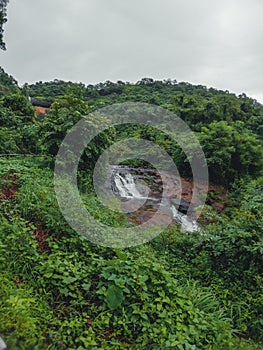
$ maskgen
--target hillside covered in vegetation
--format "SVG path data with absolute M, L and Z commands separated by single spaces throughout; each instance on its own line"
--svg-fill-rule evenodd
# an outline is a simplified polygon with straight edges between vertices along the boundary
M 262 207 L 263 191 L 262 155 L 263 131 L 263 106 L 244 94 L 237 96 L 229 92 L 173 80 L 157 81 L 147 78 L 135 83 L 108 81 L 94 86 L 57 80 L 19 87 L 15 79 L 1 69 L 0 74 L 0 325 L 0 335 L 11 349 L 79 349 L 183 349 L 188 350 L 223 349 L 261 349 L 263 344 L 263 211 Z M 61 213 L 56 199 L 53 182 L 54 161 L 60 145 L 68 130 L 84 116 L 96 129 L 102 121 L 92 112 L 109 105 L 124 102 L 140 102 L 161 106 L 183 119 L 195 133 L 204 151 L 208 166 L 210 183 L 215 185 L 219 192 L 210 190 L 205 208 L 200 218 L 201 232 L 184 233 L 176 223 L 164 230 L 162 234 L 148 243 L 128 249 L 107 248 L 95 245 L 76 233 L 66 222 Z M 83 201 L 92 215 L 113 227 L 132 225 L 124 214 L 107 210 L 97 198 L 91 181 L 93 169 L 102 151 L 115 142 L 130 137 L 151 140 L 163 147 L 171 156 L 183 176 L 190 181 L 192 176 L 190 166 L 182 149 L 164 134 L 151 127 L 140 127 L 132 125 L 113 128 L 101 134 L 85 150 L 80 160 L 79 185 Z M 215 200 L 223 202 L 224 210 L 217 211 L 209 205 Z M 45 114 L 37 115 L 36 106 L 45 108 Z M 131 161 L 129 165 L 136 166 L 140 163 Z M 228 194 L 222 199 L 222 192 Z

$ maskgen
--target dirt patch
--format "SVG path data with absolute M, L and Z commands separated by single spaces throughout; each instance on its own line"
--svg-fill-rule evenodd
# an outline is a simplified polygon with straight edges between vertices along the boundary
M 47 240 L 49 237 L 48 233 L 45 230 L 40 224 L 34 224 L 34 228 L 33 230 L 36 242 L 37 242 L 38 249 L 43 252 L 47 252 L 51 250 L 50 249 Z
M 228 193 L 227 189 L 226 189 L 221 186 L 220 186 L 212 184 L 210 186 L 209 184 L 209 189 L 207 199 L 207 204 L 212 206 L 217 212 L 221 212 L 224 211 L 226 204 L 228 201 Z
M 47 114 L 50 110 L 50 108 L 47 108 L 38 106 L 34 106 L 34 107 L 36 111 L 36 114 L 39 118 L 39 116 L 43 116 Z
M 0 198 L 6 200 L 12 200 L 18 191 L 18 178 L 14 175 L 9 175 L 5 180 L 4 178 L 2 185 L 1 184 L 1 189 Z

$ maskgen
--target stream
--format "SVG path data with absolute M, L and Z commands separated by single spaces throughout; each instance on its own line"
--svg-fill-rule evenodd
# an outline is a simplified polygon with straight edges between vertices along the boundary
M 186 232 L 192 232 L 199 231 L 199 227 L 193 215 L 189 215 L 188 210 L 190 203 L 183 199 L 181 195 L 180 180 L 167 175 L 164 182 L 158 173 L 153 169 L 134 168 L 123 166 L 115 166 L 110 167 L 110 179 L 111 191 L 120 198 L 129 219 L 138 223 L 143 223 L 157 211 L 160 206 L 162 207 L 163 217 L 167 217 L 172 218 L 173 222 L 180 225 L 182 230 Z M 165 187 L 168 187 L 168 191 L 164 191 Z

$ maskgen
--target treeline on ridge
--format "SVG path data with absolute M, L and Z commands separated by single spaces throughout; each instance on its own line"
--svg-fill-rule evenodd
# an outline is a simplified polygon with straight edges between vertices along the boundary
M 7 74 L 1 68 L 0 77 L 0 130 L 3 134 L 0 146 L 2 152 L 8 149 L 17 152 L 43 152 L 55 156 L 60 144 L 66 133 L 81 117 L 110 104 L 128 102 L 141 102 L 160 106 L 172 112 L 184 120 L 196 134 L 203 148 L 208 164 L 211 181 L 224 184 L 231 184 L 235 179 L 246 175 L 255 176 L 261 171 L 262 162 L 263 118 L 263 106 L 254 99 L 250 98 L 244 94 L 237 96 L 230 92 L 174 80 L 156 81 L 147 77 L 135 83 L 117 81 L 116 83 L 108 81 L 94 85 L 85 85 L 81 83 L 66 82 L 56 79 L 51 82 L 40 82 L 33 84 L 26 84 L 20 89 L 15 79 Z M 134 137 L 143 137 L 160 143 L 172 156 L 183 175 L 191 177 L 189 164 L 180 147 L 156 131 L 133 127 L 130 134 Z M 51 107 L 48 113 L 42 118 L 35 119 L 35 114 L 33 106 Z M 121 139 L 128 135 L 126 127 L 117 131 L 117 136 Z M 10 130 L 8 140 L 4 131 L 7 126 Z M 95 153 L 99 153 L 99 148 Z

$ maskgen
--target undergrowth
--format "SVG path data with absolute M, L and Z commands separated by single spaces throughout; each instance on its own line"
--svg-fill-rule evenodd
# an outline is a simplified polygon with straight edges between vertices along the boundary
M 138 247 L 121 250 L 101 247 L 91 243 L 71 229 L 63 218 L 56 201 L 53 185 L 53 175 L 42 160 L 10 159 L 0 161 L 0 186 L 2 190 L 7 181 L 16 180 L 16 193 L 10 198 L 1 197 L 0 238 L 0 332 L 11 350 L 26 349 L 86 349 L 183 349 L 187 350 L 224 349 L 260 349 L 262 338 L 262 265 L 262 211 L 259 198 L 252 200 L 250 194 L 254 187 L 249 188 L 241 208 L 237 209 L 232 219 L 223 219 L 221 223 L 210 224 L 199 234 L 182 234 L 177 226 L 172 227 L 150 243 Z M 115 226 L 127 225 L 125 217 L 118 213 L 103 211 L 103 222 Z M 95 197 L 86 195 L 83 199 L 92 214 L 99 217 L 102 207 Z

